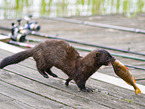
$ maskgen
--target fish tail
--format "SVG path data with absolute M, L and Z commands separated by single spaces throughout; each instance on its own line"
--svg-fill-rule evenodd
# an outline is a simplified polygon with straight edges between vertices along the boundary
M 138 88 L 135 89 L 135 94 L 141 93 L 141 90 Z

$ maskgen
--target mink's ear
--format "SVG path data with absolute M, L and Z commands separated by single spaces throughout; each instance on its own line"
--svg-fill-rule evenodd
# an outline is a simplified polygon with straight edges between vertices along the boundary
M 100 56 L 100 52 L 96 52 L 96 57 L 99 57 Z

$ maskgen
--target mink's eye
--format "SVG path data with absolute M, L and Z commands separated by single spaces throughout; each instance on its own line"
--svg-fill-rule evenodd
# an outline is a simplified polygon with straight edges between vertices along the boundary
M 107 54 L 106 59 L 107 61 L 109 57 L 109 56 Z

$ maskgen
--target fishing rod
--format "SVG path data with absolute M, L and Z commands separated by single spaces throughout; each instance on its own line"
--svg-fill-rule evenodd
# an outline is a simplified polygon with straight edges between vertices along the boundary
M 24 18 L 26 21 L 26 25 L 25 23 L 24 28 L 28 29 L 30 31 L 39 31 L 40 29 L 40 24 L 39 26 L 38 22 L 34 21 L 30 22 L 31 18 L 32 20 L 32 15 L 29 15 Z
M 36 36 L 48 38 L 55 39 L 65 40 L 65 41 L 73 43 L 78 44 L 89 46 L 101 48 L 111 50 L 122 52 L 127 53 L 134 54 L 138 55 L 145 56 L 145 54 L 137 52 L 130 51 L 119 49 L 109 47 L 105 46 L 98 45 L 96 44 L 92 44 L 84 42 L 73 40 L 62 38 L 56 36 L 48 35 L 42 33 L 38 33 L 38 32 L 33 31 L 29 33 L 31 34 L 29 35 L 35 35 Z
M 26 43 L 18 42 L 10 40 L 10 41 L 6 43 L 10 44 L 23 47 L 30 48 L 34 47 L 36 45 L 31 45 Z M 138 58 L 125 56 L 126 55 L 120 55 L 111 53 L 111 55 L 116 56 L 127 58 L 132 59 L 138 60 L 145 61 L 145 59 Z M 126 65 L 128 67 L 142 70 L 145 70 L 145 68 L 139 67 L 138 66 Z M 75 47 L 75 49 L 83 51 L 91 52 L 93 50 L 90 50 L 82 48 Z M 35 42 L 39 43 L 42 41 L 37 40 L 29 39 L 26 40 L 30 42 Z M 7 35 L 5 34 L 0 34 L 5 36 Z
M 10 35 L 2 33 L 0 33 L 0 37 L 4 38 L 2 39 L 4 40 L 0 40 L 0 41 L 5 42 L 9 44 L 15 45 L 28 48 L 34 47 L 34 46 L 24 43 L 12 40 L 11 41 Z
M 32 48 L 36 45 L 32 45 L 24 43 L 13 41 L 9 41 L 11 42 L 7 42 L 10 44 L 23 47 L 30 48 Z M 128 67 L 137 69 L 141 70 L 145 70 L 145 68 L 139 67 L 138 66 L 126 65 Z M 75 49 L 84 51 L 91 52 L 91 50 L 84 49 L 75 47 Z M 36 41 L 34 40 L 30 40 L 34 42 Z M 113 53 L 112 55 L 114 55 Z M 38 41 L 37 40 L 37 42 L 38 42 Z
M 145 59 L 143 58 L 134 57 L 130 56 L 123 55 L 112 53 L 110 54 L 113 56 L 115 56 L 129 59 L 137 60 L 141 61 L 145 61 Z M 21 43 L 14 41 L 10 40 L 12 41 L 7 42 L 10 44 L 17 45 L 30 48 L 31 45 L 23 43 Z M 91 52 L 92 50 L 81 48 L 75 47 L 75 49 L 82 51 Z M 31 39 L 26 39 L 26 41 L 39 43 L 43 41 Z M 1 34 L 0 32 L 0 36 L 1 35 L 9 37 L 8 36 L 7 34 Z
M 134 79 L 137 81 L 145 80 L 145 78 L 141 78 L 139 79 Z
M 129 59 L 137 60 L 141 61 L 145 61 L 145 59 L 143 58 L 134 57 L 130 56 L 123 55 L 112 53 L 110 54 L 113 56 L 115 56 Z M 81 48 L 75 47 L 75 49 L 82 51 L 91 52 L 92 50 Z
M 30 48 L 34 47 L 34 45 L 26 44 L 27 43 L 18 42 L 10 40 L 8 43 L 9 44 L 10 44 L 23 47 Z
M 117 51 L 127 53 L 134 54 L 138 55 L 145 56 L 145 54 L 137 52 L 130 51 L 118 49 L 105 46 L 98 45 L 94 44 L 91 44 L 83 42 L 72 40 L 61 38 L 55 36 L 43 34 L 44 33 L 39 33 L 34 31 L 30 31 L 28 32 L 27 33 L 27 34 L 34 35 L 36 36 L 50 38 L 55 39 L 59 39 L 67 41 L 73 43 L 80 44 L 88 46 L 96 47 L 105 49 Z M 1 29 L 12 30 L 10 28 L 4 27 L 0 27 L 0 29 L 3 28 Z
M 97 45 L 98 44 L 93 44 L 82 42 L 73 40 L 61 38 L 55 36 L 43 34 L 44 33 L 40 33 L 33 31 L 32 31 L 27 34 L 32 35 L 33 35 L 41 37 L 49 38 L 54 39 L 59 39 L 64 40 L 69 42 L 83 45 L 95 47 L 106 49 L 111 50 L 122 52 L 127 53 L 134 54 L 138 55 L 145 56 L 145 54 L 137 52 L 130 51 L 119 49 L 109 47 L 105 46 Z M 3 29 L 7 28 L 5 29 L 10 30 L 6 27 L 2 27 Z
M 136 60 L 143 61 L 145 61 L 145 59 L 143 58 L 134 57 L 130 56 L 117 54 L 113 53 L 110 54 L 113 56 L 115 56 L 125 58 Z M 78 47 L 80 48 L 77 47 L 73 47 L 76 49 L 82 51 L 91 52 L 92 50 L 82 48 Z M 26 40 L 30 42 L 34 42 L 39 43 L 43 41 L 41 41 L 32 39 L 28 39 Z
M 28 32 L 35 31 L 39 31 L 40 29 L 40 25 L 38 25 L 38 22 L 33 22 L 35 21 L 31 22 L 30 21 L 31 17 L 32 19 L 32 15 L 27 16 L 25 18 L 26 22 L 27 23 L 23 25 L 25 26 L 21 26 L 21 23 L 22 19 L 20 18 L 17 19 L 17 23 L 19 24 L 15 24 L 14 22 L 11 23 L 12 27 L 13 28 L 5 27 L 0 27 L 0 29 L 7 30 L 7 31 L 11 31 L 10 36 L 11 40 L 20 42 L 24 42 L 26 40 L 26 36 L 30 33 Z
M 21 26 L 21 21 L 23 20 L 19 18 L 18 20 L 17 18 L 17 23 L 19 24 L 15 24 L 14 22 L 11 23 L 12 27 L 11 28 L 7 27 L 0 27 L 0 29 L 10 31 L 12 32 L 8 35 L 6 36 L 10 37 L 11 40 L 15 41 L 24 42 L 27 34 L 28 34 L 29 31 L 25 28 Z
M 42 18 L 47 19 L 60 21 L 72 23 L 79 24 L 87 25 L 97 27 L 107 28 L 112 29 L 124 31 L 130 32 L 139 33 L 145 34 L 145 30 L 136 28 L 132 28 L 120 26 L 118 26 L 106 24 L 97 23 L 86 21 L 77 20 L 64 18 L 55 17 L 51 18 L 53 17 L 39 17 Z

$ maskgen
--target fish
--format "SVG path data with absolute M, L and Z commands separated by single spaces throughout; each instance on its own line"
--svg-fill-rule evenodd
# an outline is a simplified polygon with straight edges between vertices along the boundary
M 124 81 L 130 85 L 132 85 L 134 88 L 136 96 L 138 93 L 141 93 L 141 90 L 137 87 L 135 78 L 134 77 L 130 71 L 124 64 L 119 61 L 119 60 L 116 59 L 110 63 L 112 64 L 115 74 L 116 72 L 116 75 L 123 79 Z

